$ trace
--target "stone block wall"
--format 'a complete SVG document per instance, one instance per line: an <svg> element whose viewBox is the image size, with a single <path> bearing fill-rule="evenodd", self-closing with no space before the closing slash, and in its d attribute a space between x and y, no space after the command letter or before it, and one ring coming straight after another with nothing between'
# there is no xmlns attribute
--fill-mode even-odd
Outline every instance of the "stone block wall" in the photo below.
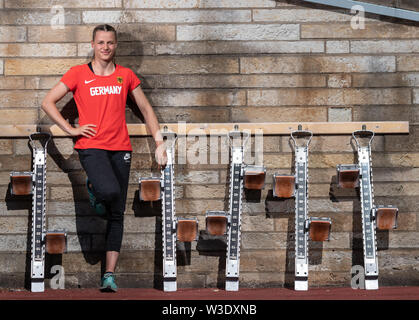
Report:
<svg viewBox="0 0 419 320"><path fill-rule="evenodd" d="M43 98L71 66L89 62L91 55L91 32L96 24L109 23L118 29L119 43L117 63L132 69L143 81L142 86L161 123L192 122L375 121L410 121L410 135L376 135L373 146L374 188L376 204L393 204L399 207L399 228L395 231L377 233L380 285L419 285L419 220L417 208L419 204L419 24L375 15L366 15L364 29L351 28L351 11L290 0L110 0L104 1L0 0L0 125L17 124L47 124L51 122L39 107ZM362 264L362 243L359 199L355 190L339 190L336 185L336 164L355 163L356 157L349 135L314 136L311 146L309 164L310 215L331 217L333 223L330 242L310 244L309 286L350 286L351 266ZM70 138L54 138L48 149L47 176L47 229L64 228L68 231L68 252L61 257L47 256L47 279L52 265L63 264L67 287L97 287L104 267L103 254L105 223L89 206L84 174ZM267 183L259 201L245 201L243 206L240 281L241 287L258 287L292 285L294 270L294 201L272 201L272 176L274 172L292 173L293 157L288 136L265 136L263 140L263 162L267 169ZM138 202L138 177L157 173L152 139L145 137L131 137L134 149L125 219L125 232L117 274L120 287L160 287L162 278L160 212L157 204L153 207ZM9 173L13 170L31 170L31 152L26 138L4 138L0 139L0 232L0 288L22 288L30 273L30 198L15 200L8 191ZM228 163L194 163L187 159L186 163L176 166L176 211L179 216L198 217L200 231L205 228L204 211L227 209ZM190 245L178 245L178 287L224 287L225 249L221 241L209 242L202 233L200 240ZM74 102L70 93L58 105L69 121L78 123ZM126 106L127 122L140 123L141 119L133 106ZM207 160L215 151L221 159L228 151L225 142L219 150L207 150ZM196 142L192 139L186 142L190 150Z"/></svg>

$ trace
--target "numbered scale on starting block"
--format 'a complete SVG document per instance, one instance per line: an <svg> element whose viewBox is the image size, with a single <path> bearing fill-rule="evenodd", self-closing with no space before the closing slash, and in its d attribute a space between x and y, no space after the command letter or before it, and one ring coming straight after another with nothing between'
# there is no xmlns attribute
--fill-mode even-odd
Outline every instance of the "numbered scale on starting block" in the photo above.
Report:
<svg viewBox="0 0 419 320"><path fill-rule="evenodd" d="M242 197L244 188L251 190L259 190L263 188L265 184L266 169L262 166L250 165L244 165L244 147L250 135L249 133L240 131L236 129L229 132L228 137L230 148L230 166L229 189L229 208L228 212L222 211L206 211L206 229L209 234L215 236L226 236L227 240L226 265L226 276L225 289L228 291L238 291L239 286L240 252Z"/></svg>
<svg viewBox="0 0 419 320"><path fill-rule="evenodd" d="M46 163L47 145L51 137L49 133L34 133L29 136L30 144L33 150L33 171L29 172L17 172L15 171L10 173L10 192L12 196L19 196L32 195L32 227L31 250L31 292L43 292L45 289L44 283L45 271L45 251L49 254L63 254L66 250L67 240L67 235L65 230L46 231Z"/></svg>
<svg viewBox="0 0 419 320"><path fill-rule="evenodd" d="M295 291L308 290L308 239L315 241L328 241L331 227L331 222L330 218L324 218L308 217L308 148L313 135L312 132L302 130L300 125L298 130L291 133L291 137L295 147L295 174L291 175L273 174L273 197L288 198L295 197Z"/></svg>
<svg viewBox="0 0 419 320"><path fill-rule="evenodd" d="M374 132L366 130L364 125L362 130L356 131L352 134L357 146L357 152L358 164L340 165L337 166L337 181L340 188L360 188L360 193L362 220L363 250L364 258L365 284L365 289L370 290L378 289L378 269L377 248L376 229L383 230L388 230L397 228L397 224L398 208L391 206L374 206L373 182L371 152L371 144L374 137Z"/></svg>
<svg viewBox="0 0 419 320"><path fill-rule="evenodd" d="M163 257L163 291L177 291L177 275L176 252L176 241L185 242L189 242L196 241L198 236L198 222L196 218L186 218L176 217L175 213L174 180L175 148L177 137L175 133L165 131L161 134L166 137L166 143L167 162L165 166L161 171L161 177L139 178L139 195L140 201L156 201L161 200L162 204L162 235Z"/></svg>

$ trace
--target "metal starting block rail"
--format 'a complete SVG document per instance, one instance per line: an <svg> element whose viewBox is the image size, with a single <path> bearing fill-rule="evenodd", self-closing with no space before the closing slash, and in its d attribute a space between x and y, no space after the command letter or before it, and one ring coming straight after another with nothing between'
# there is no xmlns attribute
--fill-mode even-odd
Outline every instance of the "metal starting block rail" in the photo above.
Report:
<svg viewBox="0 0 419 320"><path fill-rule="evenodd" d="M66 250L66 239L67 235L65 230L46 231L46 163L47 145L51 137L49 133L34 133L29 136L30 144L33 150L33 172L11 172L10 177L11 196L32 195L32 221L31 254L31 292L44 292L45 288L44 284L45 272L45 253L52 254L63 254Z"/></svg>
<svg viewBox="0 0 419 320"><path fill-rule="evenodd" d="M295 278L294 289L299 291L308 290L308 241L309 237L313 241L324 241L329 239L331 220L328 218L322 218L308 217L308 148L313 135L311 131L302 130L301 127L297 131L293 131L291 135L295 148L295 172L294 176L288 175L281 175L275 174L273 177L273 193L274 197L288 198L295 197Z"/></svg>
<svg viewBox="0 0 419 320"><path fill-rule="evenodd" d="M240 131L236 128L228 133L228 139L230 147L230 167L229 190L229 209L227 213L223 211L206 211L206 229L209 234L215 236L227 236L227 242L225 284L226 291L239 291L239 286L240 253L241 231L242 197L244 188L251 190L259 190L264 187L265 181L266 170L263 166L249 165L244 164L244 147L250 136L249 132ZM240 139L240 144L234 143Z"/></svg>
<svg viewBox="0 0 419 320"><path fill-rule="evenodd" d="M156 201L161 199L162 203L162 236L163 258L163 290L169 292L177 290L177 274L176 251L176 241L185 242L189 242L197 240L198 232L198 224L197 219L191 219L176 217L175 213L174 180L175 150L177 135L172 132L165 131L161 134L167 138L166 143L167 162L165 166L161 171L161 178L139 178L139 196L141 201Z"/></svg>
<svg viewBox="0 0 419 320"><path fill-rule="evenodd" d="M371 144L374 137L374 131L366 130L364 126L363 130L354 131L352 135L357 145L357 152L358 164L338 165L337 170L338 185L343 188L354 188L359 186L360 190L360 195L362 218L363 251L364 257L365 289L370 290L378 289L378 269L377 248L376 229L390 230L397 227L397 221L398 209L392 206L374 206L373 179L371 153Z"/></svg>

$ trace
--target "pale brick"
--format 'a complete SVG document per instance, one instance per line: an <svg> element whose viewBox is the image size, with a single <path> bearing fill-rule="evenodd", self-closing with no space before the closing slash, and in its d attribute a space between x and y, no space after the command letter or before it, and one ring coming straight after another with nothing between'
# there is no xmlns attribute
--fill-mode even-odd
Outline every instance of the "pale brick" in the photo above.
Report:
<svg viewBox="0 0 419 320"><path fill-rule="evenodd" d="M16 125L21 124L33 124L37 122L38 116L38 112L35 108L25 109L8 109L0 108L0 124L3 125L9 125L12 123Z"/></svg>
<svg viewBox="0 0 419 320"><path fill-rule="evenodd" d="M352 40L350 49L352 53L377 53L381 54L386 53L415 53L419 52L419 40L372 40L368 41L364 40L362 41L358 41Z"/></svg>
<svg viewBox="0 0 419 320"><path fill-rule="evenodd" d="M0 20L3 24L8 25L49 25L53 21L56 14L55 12L48 10L37 11L25 10L5 10L0 12ZM80 12L74 11L65 11L64 14L65 24L81 24L81 17Z"/></svg>
<svg viewBox="0 0 419 320"><path fill-rule="evenodd" d="M4 65L3 67L4 64L2 59L0 59L0 75L4 74Z"/></svg>
<svg viewBox="0 0 419 320"><path fill-rule="evenodd" d="M5 0L5 8L40 8L49 9L56 4L65 8L106 8L121 7L122 3L122 0L67 0L62 1L54 0L36 0L38 1L30 0Z"/></svg>
<svg viewBox="0 0 419 320"><path fill-rule="evenodd" d="M303 57L244 57L240 58L241 68L241 73L294 73L345 72L394 72L396 67L395 57L389 56L354 56L350 57L344 56L309 57L305 56Z"/></svg>
<svg viewBox="0 0 419 320"><path fill-rule="evenodd" d="M204 186L196 185L190 186L186 185L185 188L185 197L188 198L209 198L207 199L216 198L224 198L226 194L226 191L225 186L221 185L208 185Z"/></svg>
<svg viewBox="0 0 419 320"><path fill-rule="evenodd" d="M331 122L348 122L352 121L352 109L350 108L336 108L330 107L332 108L328 108L328 121Z"/></svg>
<svg viewBox="0 0 419 320"><path fill-rule="evenodd" d="M416 26L412 26L392 23L382 23L366 22L365 29L352 29L350 23L340 24L335 23L321 24L301 24L301 38L317 38L348 39L352 38L361 39L365 38L368 39L411 38L417 38L419 32Z"/></svg>
<svg viewBox="0 0 419 320"><path fill-rule="evenodd" d="M0 227L1 233L6 234L25 234L27 233L28 225L28 217L0 217Z"/></svg>
<svg viewBox="0 0 419 320"><path fill-rule="evenodd" d="M275 7L276 5L276 1L274 0L245 0L241 1L229 0L200 0L199 7L204 8L254 8Z"/></svg>
<svg viewBox="0 0 419 320"><path fill-rule="evenodd" d="M5 75L61 75L68 71L71 67L77 65L86 63L86 60L82 59L41 59L43 58L27 59L24 58L20 59L7 59L5 62Z"/></svg>
<svg viewBox="0 0 419 320"><path fill-rule="evenodd" d="M326 41L326 53L349 53L349 41Z"/></svg>
<svg viewBox="0 0 419 320"><path fill-rule="evenodd" d="M7 57L68 57L75 56L77 51L77 46L74 44L0 44L0 56Z"/></svg>
<svg viewBox="0 0 419 320"><path fill-rule="evenodd" d="M414 91L413 89L413 103L415 104L419 104L419 89L415 89Z"/></svg>
<svg viewBox="0 0 419 320"><path fill-rule="evenodd" d="M275 90L248 90L248 104L254 106L297 105L333 105L331 106L354 104L409 104L411 100L408 89L347 89L343 90L337 89L279 89Z"/></svg>
<svg viewBox="0 0 419 320"><path fill-rule="evenodd" d="M13 153L13 145L12 140L5 140L1 139L0 142L0 155L4 155L9 154L9 155Z"/></svg>
<svg viewBox="0 0 419 320"><path fill-rule="evenodd" d="M403 106L405 105L395 106L383 106L354 106L352 109L353 117L353 121L406 121L419 122L419 114L417 108L412 108L412 105Z"/></svg>
<svg viewBox="0 0 419 320"><path fill-rule="evenodd" d="M299 40L299 25L295 24L276 24L272 25L266 24L248 24L244 25L238 24L225 24L223 25L204 25L182 26L177 26L177 39L180 41L216 40L226 40L230 41L239 40Z"/></svg>
<svg viewBox="0 0 419 320"><path fill-rule="evenodd" d="M4 235L0 234L0 252L25 252L27 249L27 235Z"/></svg>
<svg viewBox="0 0 419 320"><path fill-rule="evenodd" d="M401 56L397 57L397 71L419 71L419 55L408 55L404 56Z"/></svg>
<svg viewBox="0 0 419 320"><path fill-rule="evenodd" d="M127 57L118 59L117 57L117 62L124 66L133 70L137 74L147 75L148 74L194 74L227 73L238 73L239 70L238 59L226 57L186 57L188 58L180 57L145 57L140 61L135 57Z"/></svg>
<svg viewBox="0 0 419 320"><path fill-rule="evenodd" d="M25 88L25 79L22 77L0 77L0 90L5 90L10 89L8 90L15 89L21 89Z"/></svg>
<svg viewBox="0 0 419 320"><path fill-rule="evenodd" d="M61 76L55 77L57 76L46 77L28 76L30 77L25 77L24 82L24 88L27 89L50 89L56 85L60 80ZM12 77L7 77L10 78Z"/></svg>
<svg viewBox="0 0 419 320"><path fill-rule="evenodd" d="M219 181L218 172L214 171L186 171L186 172L182 170L182 171L179 170L176 175L176 183L189 185L190 184L215 184L219 183Z"/></svg>
<svg viewBox="0 0 419 320"><path fill-rule="evenodd" d="M167 90L163 92L153 92L147 96L153 106L236 106L245 104L245 92L243 91L234 92L224 91L213 92L197 91L196 92L192 91L184 92L186 91L169 91Z"/></svg>
<svg viewBox="0 0 419 320"><path fill-rule="evenodd" d="M301 87L326 87L326 77L323 75L296 75L292 74L288 75L272 75L266 74L268 75L169 75L147 76L147 82L151 88L233 88L272 87L288 87L292 88Z"/></svg>
<svg viewBox="0 0 419 320"><path fill-rule="evenodd" d="M26 41L26 27L4 26L0 26L0 42L22 42Z"/></svg>
<svg viewBox="0 0 419 320"><path fill-rule="evenodd" d="M198 8L199 0L179 0L175 1L157 0L124 0L124 8L128 9L137 8L147 8L164 9L187 8Z"/></svg>
<svg viewBox="0 0 419 320"><path fill-rule="evenodd" d="M95 23L149 23L198 23L241 22L251 22L251 10L197 10L152 10L118 11L84 11L82 14L82 19L84 23L92 24Z"/></svg>
<svg viewBox="0 0 419 320"><path fill-rule="evenodd" d="M333 88L346 88L351 87L351 84L352 80L351 75L345 74L332 74L328 76L328 87Z"/></svg>
<svg viewBox="0 0 419 320"><path fill-rule="evenodd" d="M187 41L183 42L177 41L179 42L167 43L161 43L156 45L156 54L160 55L171 54L233 54L256 53L324 53L324 41L248 41L244 42L240 41L208 41L196 43Z"/></svg>
<svg viewBox="0 0 419 320"><path fill-rule="evenodd" d="M254 10L253 16L253 20L257 22L293 22L291 23L300 22L349 22L354 17L351 15L349 15L345 12L337 12L325 10L307 9L298 8L294 9L258 9ZM372 19L365 18L366 22Z"/></svg>
<svg viewBox="0 0 419 320"><path fill-rule="evenodd" d="M231 120L234 122L272 122L273 120L281 122L282 121L286 122L291 121L291 122L302 121L327 121L327 109L318 107L314 108L307 107L303 108L299 108L293 107L294 108L280 107L258 107L256 108L247 107L233 108L231 110Z"/></svg>

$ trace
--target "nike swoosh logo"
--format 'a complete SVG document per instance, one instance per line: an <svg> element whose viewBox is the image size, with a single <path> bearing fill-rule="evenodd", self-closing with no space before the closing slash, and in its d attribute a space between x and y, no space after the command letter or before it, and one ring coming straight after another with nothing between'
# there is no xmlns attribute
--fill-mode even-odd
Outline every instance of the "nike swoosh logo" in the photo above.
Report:
<svg viewBox="0 0 419 320"><path fill-rule="evenodd" d="M97 79L92 79L94 80L86 81L85 79L85 84L87 84L96 80Z"/></svg>

